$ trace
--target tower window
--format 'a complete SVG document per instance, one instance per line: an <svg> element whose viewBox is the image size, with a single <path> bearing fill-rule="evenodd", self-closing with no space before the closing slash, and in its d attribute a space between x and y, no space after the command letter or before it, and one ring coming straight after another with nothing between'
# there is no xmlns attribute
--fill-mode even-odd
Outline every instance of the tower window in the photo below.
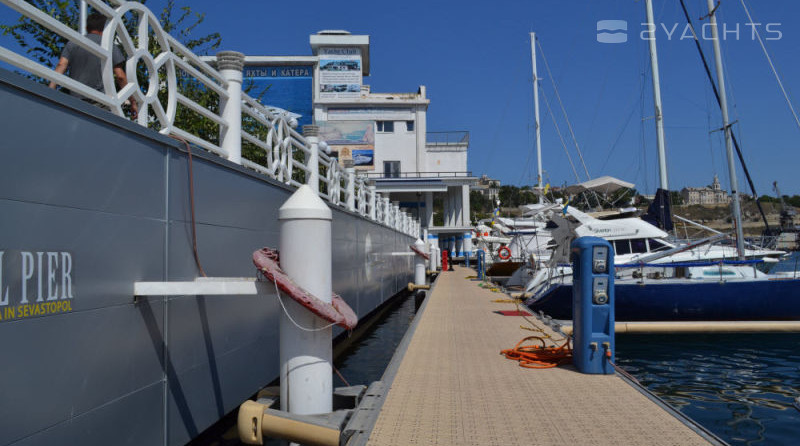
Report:
<svg viewBox="0 0 800 446"><path fill-rule="evenodd" d="M394 133L394 122L392 121L376 121L377 128L377 132L380 133Z"/></svg>

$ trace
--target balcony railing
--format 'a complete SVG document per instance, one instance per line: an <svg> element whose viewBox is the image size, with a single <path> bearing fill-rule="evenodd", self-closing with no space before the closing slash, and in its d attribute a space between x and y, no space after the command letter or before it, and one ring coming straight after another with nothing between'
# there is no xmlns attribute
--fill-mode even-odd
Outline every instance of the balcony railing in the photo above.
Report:
<svg viewBox="0 0 800 446"><path fill-rule="evenodd" d="M390 173L374 172L369 172L362 174L371 179L396 179L401 178L405 179L414 178L422 179L439 178L472 178L472 171L461 171L459 172L394 172Z"/></svg>
<svg viewBox="0 0 800 446"><path fill-rule="evenodd" d="M470 136L468 131L452 131L448 132L427 132L426 145L429 146L469 146L469 142Z"/></svg>

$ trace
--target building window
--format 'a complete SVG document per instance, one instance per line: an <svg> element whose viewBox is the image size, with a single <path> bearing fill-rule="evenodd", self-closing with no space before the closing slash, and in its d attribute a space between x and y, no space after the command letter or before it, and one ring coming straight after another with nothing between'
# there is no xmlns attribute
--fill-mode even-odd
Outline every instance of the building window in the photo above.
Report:
<svg viewBox="0 0 800 446"><path fill-rule="evenodd" d="M384 161L384 178L399 178L400 174L400 161Z"/></svg>
<svg viewBox="0 0 800 446"><path fill-rule="evenodd" d="M392 121L376 121L377 127L377 132L380 133L394 133L394 122Z"/></svg>
<svg viewBox="0 0 800 446"><path fill-rule="evenodd" d="M414 132L415 126L414 128L414 124L415 124L413 120L409 121L406 121L406 128L407 132Z"/></svg>

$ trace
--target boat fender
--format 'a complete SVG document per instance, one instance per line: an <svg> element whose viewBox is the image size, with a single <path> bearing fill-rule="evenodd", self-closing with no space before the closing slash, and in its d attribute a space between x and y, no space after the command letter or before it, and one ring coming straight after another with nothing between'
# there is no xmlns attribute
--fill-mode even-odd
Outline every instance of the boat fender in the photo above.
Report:
<svg viewBox="0 0 800 446"><path fill-rule="evenodd" d="M278 288L289 295L294 300L326 321L336 324L351 331L355 327L358 321L358 317L349 305L337 294L333 292L330 304L325 302L310 293L298 285L280 268L278 251L270 248L263 248L253 253L253 261L256 266L264 275L267 279L275 283Z"/></svg>
<svg viewBox="0 0 800 446"><path fill-rule="evenodd" d="M408 246L414 253L428 261L430 258L429 254L426 253L417 248L414 244Z"/></svg>

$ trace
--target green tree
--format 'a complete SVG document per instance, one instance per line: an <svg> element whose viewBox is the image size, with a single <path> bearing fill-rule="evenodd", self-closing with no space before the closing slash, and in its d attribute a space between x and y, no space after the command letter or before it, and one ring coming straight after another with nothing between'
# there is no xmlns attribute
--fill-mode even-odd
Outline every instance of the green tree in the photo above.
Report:
<svg viewBox="0 0 800 446"><path fill-rule="evenodd" d="M222 38L219 32L203 34L196 31L203 22L206 14L194 11L188 6L178 6L175 0L169 0L158 14L161 27L188 49L198 55L206 55L220 47ZM67 40L23 15L16 23L0 25L2 35L10 36L34 61L54 69ZM176 111L175 126L214 144L219 144L219 125L184 106L179 105ZM219 113L219 96L189 75L178 70L177 85L180 93L214 113ZM77 31L79 23L79 0L25 0L30 4ZM242 148L244 157L260 164L265 164L266 154L259 148L245 141ZM264 138L269 130L254 119L244 118L243 129L257 137ZM129 13L123 19L128 33L136 45L138 40L137 17ZM148 67L141 62L137 67L137 78L139 85L147 89ZM245 92L260 100L269 87L255 92L254 83L245 84ZM152 55L162 51L151 32L148 49ZM159 123L150 109L150 127L159 131ZM159 100L165 107L167 100L166 87L159 91ZM28 76L40 82L47 81L34 76ZM147 0L138 0L144 5ZM159 73L162 79L166 75Z"/></svg>
<svg viewBox="0 0 800 446"><path fill-rule="evenodd" d="M484 194L479 191L470 191L470 200L471 220L476 221L481 219L490 217L493 209L493 203Z"/></svg>
<svg viewBox="0 0 800 446"><path fill-rule="evenodd" d="M684 203L683 197L681 196L680 192L676 191L670 191L670 195L671 203L673 206L678 205L683 205Z"/></svg>
<svg viewBox="0 0 800 446"><path fill-rule="evenodd" d="M778 203L781 201L777 198L772 196L767 195L763 195L757 200L763 203Z"/></svg>

